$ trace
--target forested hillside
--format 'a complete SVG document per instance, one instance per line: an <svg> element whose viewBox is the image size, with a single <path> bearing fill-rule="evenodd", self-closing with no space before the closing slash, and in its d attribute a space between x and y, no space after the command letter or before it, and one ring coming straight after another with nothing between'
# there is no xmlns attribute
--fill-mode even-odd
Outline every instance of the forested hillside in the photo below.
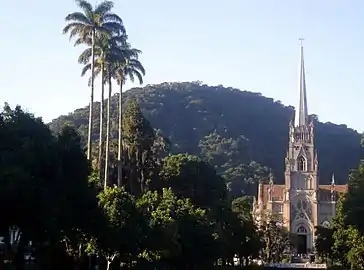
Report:
<svg viewBox="0 0 364 270"><path fill-rule="evenodd" d="M171 142L173 152L186 152L200 155L215 165L221 173L236 174L236 168L242 163L250 163L254 161L273 170L278 183L283 182L284 159L286 154L288 138L288 124L294 113L293 107L283 105L279 102L256 93L220 86L210 86L204 85L199 82L184 82L180 83L164 83L156 85L148 85L142 88L134 88L124 93L124 104L127 99L137 99L145 116L151 123L154 128L161 130L162 135ZM349 170L357 166L359 159L363 156L364 152L360 145L360 134L344 125L337 125L330 123L322 123L316 120L316 144L319 157L320 183L324 184L329 182L334 171L337 183L346 183ZM58 131L65 124L74 125L86 139L88 119L88 107L77 110L66 116L61 116L50 123L51 130ZM113 118L112 131L113 136L117 137L117 103L118 95L113 95L112 100L112 114ZM100 104L96 103L93 139L98 140L98 117Z"/></svg>

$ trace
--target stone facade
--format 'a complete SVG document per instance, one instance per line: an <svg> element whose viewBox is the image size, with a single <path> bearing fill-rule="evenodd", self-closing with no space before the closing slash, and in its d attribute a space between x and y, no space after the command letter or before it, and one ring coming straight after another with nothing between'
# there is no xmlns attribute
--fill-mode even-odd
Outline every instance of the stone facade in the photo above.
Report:
<svg viewBox="0 0 364 270"><path fill-rule="evenodd" d="M314 126L312 122L308 122L305 76L303 60L303 49L301 45L300 89L300 98L298 120L297 124L289 123L289 138L287 154L285 160L284 185L275 185L272 174L268 183L260 183L258 189L258 197L254 204L254 214L257 218L266 212L280 215L283 219L284 226L292 233L297 235L301 242L300 253L313 252L315 235L315 226L328 226L336 212L336 206L339 193L347 191L347 185L335 185L334 174L330 182L328 178L328 185L319 185L318 174L318 158L314 143Z"/></svg>

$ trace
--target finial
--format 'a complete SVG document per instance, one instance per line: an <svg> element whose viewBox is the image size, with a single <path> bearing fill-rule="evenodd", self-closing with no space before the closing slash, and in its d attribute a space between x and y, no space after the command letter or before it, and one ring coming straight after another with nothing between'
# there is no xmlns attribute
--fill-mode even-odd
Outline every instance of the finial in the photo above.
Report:
<svg viewBox="0 0 364 270"><path fill-rule="evenodd" d="M271 169L270 168L269 177L269 184L272 185L274 184L274 177Z"/></svg>
<svg viewBox="0 0 364 270"><path fill-rule="evenodd" d="M306 39L302 38L299 38L300 44L302 48L303 45L303 41Z"/></svg>

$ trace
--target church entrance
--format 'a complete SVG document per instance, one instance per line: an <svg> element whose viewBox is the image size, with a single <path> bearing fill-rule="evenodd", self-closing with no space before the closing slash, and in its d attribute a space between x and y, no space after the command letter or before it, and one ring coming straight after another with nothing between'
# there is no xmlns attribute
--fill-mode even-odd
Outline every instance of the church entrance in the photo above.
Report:
<svg viewBox="0 0 364 270"><path fill-rule="evenodd" d="M298 254L307 254L308 250L308 231L305 226L300 226L296 231L296 250Z"/></svg>
<svg viewBox="0 0 364 270"><path fill-rule="evenodd" d="M297 247L296 245L297 253L300 254L306 254L307 252L307 235L301 234L299 235L297 235Z"/></svg>

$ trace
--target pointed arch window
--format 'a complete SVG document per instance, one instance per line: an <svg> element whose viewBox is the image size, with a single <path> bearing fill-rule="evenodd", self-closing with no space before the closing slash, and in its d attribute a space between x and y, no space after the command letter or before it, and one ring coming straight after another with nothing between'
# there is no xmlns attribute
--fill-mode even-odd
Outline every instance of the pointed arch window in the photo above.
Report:
<svg viewBox="0 0 364 270"><path fill-rule="evenodd" d="M307 167L306 160L304 157L300 156L298 159L297 167L298 171L306 171Z"/></svg>
<svg viewBox="0 0 364 270"><path fill-rule="evenodd" d="M301 226L297 229L297 233L304 233L302 234L307 233L307 229L303 226Z"/></svg>

